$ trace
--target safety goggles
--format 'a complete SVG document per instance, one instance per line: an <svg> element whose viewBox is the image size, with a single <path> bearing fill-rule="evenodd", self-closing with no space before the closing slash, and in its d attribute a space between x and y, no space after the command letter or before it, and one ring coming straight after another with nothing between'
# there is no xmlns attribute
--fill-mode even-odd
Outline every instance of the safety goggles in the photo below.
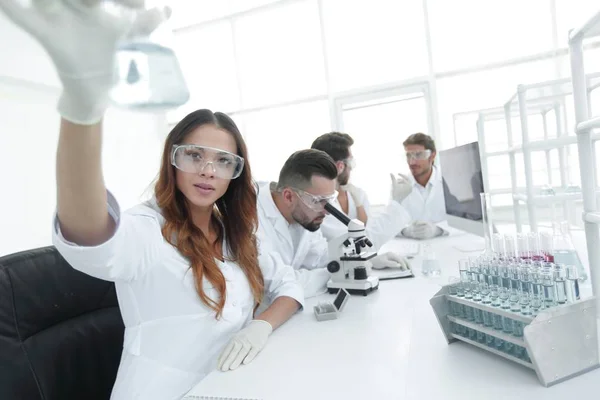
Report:
<svg viewBox="0 0 600 400"><path fill-rule="evenodd" d="M431 155L431 150L427 149L426 150L414 151L410 151L406 152L406 157L407 161L416 160L424 160L428 159Z"/></svg>
<svg viewBox="0 0 600 400"><path fill-rule="evenodd" d="M171 157L171 164L181 171L191 173L201 173L210 165L210 170L214 176L224 179L235 179L240 176L244 165L244 159L238 155L222 150L214 148L189 144L187 145L173 145Z"/></svg>
<svg viewBox="0 0 600 400"><path fill-rule="evenodd" d="M351 157L344 160L342 161L351 169L357 168L356 167L356 162L354 158L352 157Z"/></svg>
<svg viewBox="0 0 600 400"><path fill-rule="evenodd" d="M329 195L322 195L318 196L299 189L291 188L298 196L303 203L312 210L316 212L322 212L326 203L333 201L338 196L338 192L336 191Z"/></svg>

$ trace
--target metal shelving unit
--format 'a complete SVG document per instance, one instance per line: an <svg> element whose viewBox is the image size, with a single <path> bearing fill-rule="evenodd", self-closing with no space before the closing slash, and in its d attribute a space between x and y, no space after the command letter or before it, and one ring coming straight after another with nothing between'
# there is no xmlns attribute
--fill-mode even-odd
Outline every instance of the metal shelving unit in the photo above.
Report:
<svg viewBox="0 0 600 400"><path fill-rule="evenodd" d="M529 222L531 231L537 231L538 225L536 206L547 204L563 203L563 209L566 216L569 202L581 198L581 194L565 192L568 184L567 169L567 156L566 147L577 143L577 136L570 133L564 121L566 97L573 94L573 86L570 78L556 80L526 85L519 85L516 92L504 106L508 137L511 142L513 135L512 118L518 117L522 135L522 143L519 149L523 154L526 190L524 194L518 193L514 179L513 184L515 219L518 231L522 231L522 223L518 204L523 201L527 206ZM563 192L549 196L536 193L533 179L531 154L535 151L544 151L546 155L546 165L549 175L548 183L553 187L561 187ZM530 140L529 118L537 107L543 119L544 135L542 139ZM551 173L550 150L558 149L560 176L560 185L556 185L552 180ZM587 94L600 86L600 73L594 73L584 78L586 87L586 108L591 107ZM547 112L554 111L557 136L551 138L548 133Z"/></svg>
<svg viewBox="0 0 600 400"><path fill-rule="evenodd" d="M596 312L600 301L600 234L598 224L600 224L600 211L598 213L596 193L597 182L594 143L598 139L593 130L600 129L600 117L590 117L591 112L589 96L590 88L590 83L585 74L584 67L584 57L583 44L586 39L600 36L600 10L581 26L572 30L569 35L569 51L571 67L571 76L575 110L576 130L584 209L583 217L585 230L593 294L596 298Z"/></svg>

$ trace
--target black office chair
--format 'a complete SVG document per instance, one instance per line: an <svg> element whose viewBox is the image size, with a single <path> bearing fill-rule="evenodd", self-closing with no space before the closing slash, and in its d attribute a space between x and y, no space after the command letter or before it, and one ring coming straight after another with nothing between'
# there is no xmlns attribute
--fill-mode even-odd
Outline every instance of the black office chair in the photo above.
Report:
<svg viewBox="0 0 600 400"><path fill-rule="evenodd" d="M0 399L5 400L67 400L71 399L102 400L109 399L116 375L122 349L124 328L113 283L91 277L73 269L60 255L54 247L47 247L0 257Z"/></svg>

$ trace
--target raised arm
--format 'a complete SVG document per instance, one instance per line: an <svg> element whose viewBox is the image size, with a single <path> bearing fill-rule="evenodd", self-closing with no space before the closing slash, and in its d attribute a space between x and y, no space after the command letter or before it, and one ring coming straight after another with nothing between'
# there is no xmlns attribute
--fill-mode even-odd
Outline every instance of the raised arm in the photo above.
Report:
<svg viewBox="0 0 600 400"><path fill-rule="evenodd" d="M56 178L57 182L57 211L62 233L65 239L80 245L85 245L89 246L103 243L113 234L115 226L114 220L108 215L106 189L104 184L101 161L101 148L102 144L101 135L102 127L101 123L90 125L79 125L62 118L57 154Z"/></svg>
<svg viewBox="0 0 600 400"><path fill-rule="evenodd" d="M58 111L62 117L57 155L57 209L62 233L65 239L80 245L96 245L104 242L114 233L114 223L108 214L106 189L104 185L101 162L101 121L108 104L109 92L114 81L114 62L117 44L127 34L138 32L150 32L168 15L168 10L153 10L145 12L135 8L143 6L143 1L131 0L120 0L122 11L119 15L105 11L96 1L82 0L57 0L33 1L28 7L19 0L0 0L0 9L16 24L33 36L43 47L52 59L63 86Z"/></svg>

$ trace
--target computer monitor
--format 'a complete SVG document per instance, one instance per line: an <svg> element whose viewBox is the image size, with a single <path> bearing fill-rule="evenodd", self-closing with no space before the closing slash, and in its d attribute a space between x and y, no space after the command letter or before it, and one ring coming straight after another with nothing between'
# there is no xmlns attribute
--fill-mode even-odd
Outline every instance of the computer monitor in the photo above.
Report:
<svg viewBox="0 0 600 400"><path fill-rule="evenodd" d="M442 180L445 200L446 216L449 226L480 236L484 237L484 230L483 217L480 193L484 193L484 188L479 146L477 142L467 144L439 152L439 159L441 166Z"/></svg>

